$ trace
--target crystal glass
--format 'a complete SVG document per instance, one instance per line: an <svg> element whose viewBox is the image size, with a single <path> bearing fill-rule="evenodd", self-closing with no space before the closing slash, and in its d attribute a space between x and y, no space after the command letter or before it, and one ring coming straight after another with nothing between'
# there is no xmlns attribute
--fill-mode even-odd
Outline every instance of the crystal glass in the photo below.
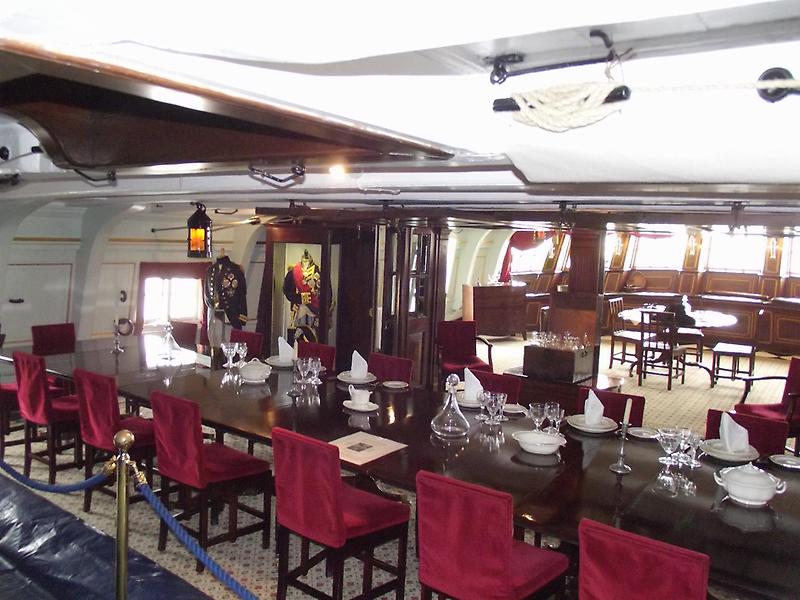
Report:
<svg viewBox="0 0 800 600"><path fill-rule="evenodd" d="M497 396L498 407L497 422L502 422L510 420L503 412L503 408L507 400L507 394L500 392L494 392Z"/></svg>
<svg viewBox="0 0 800 600"><path fill-rule="evenodd" d="M702 464L697 458L697 451L704 438L700 434L690 431L687 439L688 447L686 454L688 458L686 465L693 469L702 466Z"/></svg>
<svg viewBox="0 0 800 600"><path fill-rule="evenodd" d="M484 389L477 393L477 399L480 405L480 413L476 416L476 420L481 422L485 422L489 417L485 414L486 408L486 399Z"/></svg>
<svg viewBox="0 0 800 600"><path fill-rule="evenodd" d="M674 458L678 465L687 465L691 459L688 454L689 446L689 437L693 434L690 428L681 426L677 428L680 433L679 447L677 452L675 453Z"/></svg>
<svg viewBox="0 0 800 600"><path fill-rule="evenodd" d="M248 348L246 342L235 342L235 354L238 354L240 362L245 362L247 359Z"/></svg>
<svg viewBox="0 0 800 600"><path fill-rule="evenodd" d="M501 409L499 394L492 392L484 391L483 394L488 416L485 423L489 425L498 425L500 422L498 418L498 413Z"/></svg>
<svg viewBox="0 0 800 600"><path fill-rule="evenodd" d="M223 354L227 359L227 361L224 366L228 370L232 369L234 365L233 358L236 354L237 350L237 344L229 342L223 342L220 344L220 348Z"/></svg>
<svg viewBox="0 0 800 600"><path fill-rule="evenodd" d="M669 466L677 464L676 460L672 455L679 449L681 437L680 429L670 427L666 428L658 428L658 439L666 455L658 458L660 463Z"/></svg>
<svg viewBox="0 0 800 600"><path fill-rule="evenodd" d="M309 357L305 357L301 358L298 358L296 362L300 377L300 383L304 385L305 384L309 383L309 374L311 367L311 362Z"/></svg>
<svg viewBox="0 0 800 600"><path fill-rule="evenodd" d="M549 423L549 426L544 430L549 433L558 433L558 427L560 427L560 422L563 417L563 411L557 402L548 402L544 404L545 416ZM558 426L555 424L558 420Z"/></svg>
<svg viewBox="0 0 800 600"><path fill-rule="evenodd" d="M485 449L490 453L497 453L503 444L505 440L503 431L501 427L494 426L484 423L481 427L478 438L480 446Z"/></svg>
<svg viewBox="0 0 800 600"><path fill-rule="evenodd" d="M448 391L446 395L444 404L441 409L431 421L431 429L436 436L443 438L455 438L466 436L469 431L470 426L460 409L456 400L456 388L460 380L456 374L450 374L447 379L447 383Z"/></svg>
<svg viewBox="0 0 800 600"><path fill-rule="evenodd" d="M319 377L321 369L321 358L314 356L316 357L310 357L309 360L310 383L314 385L320 385L322 382Z"/></svg>
<svg viewBox="0 0 800 600"><path fill-rule="evenodd" d="M533 422L536 430L541 432L541 426L546 417L545 412L545 405L541 403L531 403L528 412L529 416Z"/></svg>

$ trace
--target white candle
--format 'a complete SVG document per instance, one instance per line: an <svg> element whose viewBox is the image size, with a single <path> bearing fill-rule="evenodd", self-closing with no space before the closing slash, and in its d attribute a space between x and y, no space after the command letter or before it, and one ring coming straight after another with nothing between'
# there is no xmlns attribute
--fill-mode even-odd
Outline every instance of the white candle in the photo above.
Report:
<svg viewBox="0 0 800 600"><path fill-rule="evenodd" d="M625 410L624 413L623 421L624 425L629 423L629 419L632 406L632 399L628 398L626 402Z"/></svg>

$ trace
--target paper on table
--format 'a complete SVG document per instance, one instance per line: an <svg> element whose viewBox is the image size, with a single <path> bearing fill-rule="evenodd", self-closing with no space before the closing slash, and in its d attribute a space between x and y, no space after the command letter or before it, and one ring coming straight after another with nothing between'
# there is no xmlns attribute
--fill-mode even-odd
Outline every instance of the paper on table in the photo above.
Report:
<svg viewBox="0 0 800 600"><path fill-rule="evenodd" d="M590 389L584 407L584 421L586 425L599 425L602 420L604 410L604 406L597 396L594 391Z"/></svg>
<svg viewBox="0 0 800 600"><path fill-rule="evenodd" d="M482 392L483 388L480 382L475 375L471 372L469 368L464 368L464 400L468 402L478 402L478 394Z"/></svg>
<svg viewBox="0 0 800 600"><path fill-rule="evenodd" d="M294 348L286 342L285 338L278 336L278 348L279 358L281 362L289 362L293 360L294 354Z"/></svg>
<svg viewBox="0 0 800 600"><path fill-rule="evenodd" d="M406 447L406 445L395 441L370 434L361 431L329 442L339 448L340 459L355 465L361 465Z"/></svg>
<svg viewBox="0 0 800 600"><path fill-rule="evenodd" d="M352 402L357 405L364 405L368 403L370 398L371 390L367 389L363 389L355 388L351 383L348 389Z"/></svg>
<svg viewBox="0 0 800 600"><path fill-rule="evenodd" d="M742 453L747 451L749 447L749 435L747 429L735 422L728 412L724 412L721 417L719 431L723 446L727 452L736 453Z"/></svg>
<svg viewBox="0 0 800 600"><path fill-rule="evenodd" d="M353 351L352 355L350 373L350 377L354 379L365 379L367 376L367 362L357 351Z"/></svg>

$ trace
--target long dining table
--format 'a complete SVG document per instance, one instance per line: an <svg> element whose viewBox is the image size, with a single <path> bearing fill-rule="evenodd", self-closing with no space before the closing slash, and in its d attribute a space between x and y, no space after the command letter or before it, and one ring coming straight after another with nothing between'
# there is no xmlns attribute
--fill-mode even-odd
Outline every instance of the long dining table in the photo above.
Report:
<svg viewBox="0 0 800 600"><path fill-rule="evenodd" d="M657 442L628 438L625 447L625 462L633 469L627 476L616 475L607 468L618 459L620 441L615 434L592 435L566 425L562 428L568 442L559 455L541 456L523 452L511 434L533 428L528 418L512 416L500 426L489 427L479 422L474 411L464 410L471 426L468 436L454 440L441 440L431 433L430 421L442 405L443 393L419 389L393 390L373 384L371 399L379 408L366 414L345 409L342 402L349 398L346 385L332 377L294 397L286 395L292 384L291 370L275 369L267 381L257 385L244 384L229 372L185 364L154 365L131 354L122 361L99 361L108 348L81 344L75 354L47 357L48 370L68 377L75 365L116 375L120 393L140 405L147 406L151 392L159 390L198 402L205 425L256 442L270 443L272 427L281 426L328 442L360 430L407 445L403 448L364 465L343 464L348 469L413 492L416 474L421 468L510 493L514 500L516 524L576 545L578 524L585 516L626 530L708 554L711 558L711 580L722 587L746 592L750 598L798 598L800 571L794 567L800 552L800 473L784 470L765 460L758 465L787 481L787 491L762 508L748 508L734 504L714 481L714 473L728 464L704 456L702 467L673 469L679 477L666 478L657 458L663 454ZM9 358L10 349L3 349L0 358Z"/></svg>

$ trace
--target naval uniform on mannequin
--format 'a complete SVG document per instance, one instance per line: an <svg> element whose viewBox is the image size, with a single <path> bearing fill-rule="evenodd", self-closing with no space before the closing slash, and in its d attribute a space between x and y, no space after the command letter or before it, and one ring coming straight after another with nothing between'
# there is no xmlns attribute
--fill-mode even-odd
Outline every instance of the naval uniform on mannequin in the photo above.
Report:
<svg viewBox="0 0 800 600"><path fill-rule="evenodd" d="M225 255L223 250L215 262L208 268L204 281L204 291L206 304L210 312L213 310L215 319L222 320L223 315L227 317L231 326L236 329L242 329L247 321L246 281L244 272L240 265L233 263L229 257Z"/></svg>

